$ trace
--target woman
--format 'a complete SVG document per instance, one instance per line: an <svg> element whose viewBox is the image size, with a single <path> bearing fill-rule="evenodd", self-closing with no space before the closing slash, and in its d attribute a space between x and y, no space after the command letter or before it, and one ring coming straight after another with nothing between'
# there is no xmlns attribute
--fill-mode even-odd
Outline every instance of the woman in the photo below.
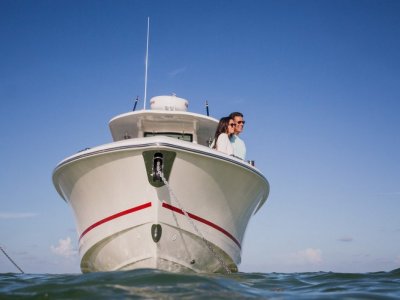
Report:
<svg viewBox="0 0 400 300"><path fill-rule="evenodd" d="M234 129L236 125L232 119L228 117L224 117L220 119L211 148L212 148L225 153L229 155L233 155L233 148L230 141L229 137L234 133Z"/></svg>

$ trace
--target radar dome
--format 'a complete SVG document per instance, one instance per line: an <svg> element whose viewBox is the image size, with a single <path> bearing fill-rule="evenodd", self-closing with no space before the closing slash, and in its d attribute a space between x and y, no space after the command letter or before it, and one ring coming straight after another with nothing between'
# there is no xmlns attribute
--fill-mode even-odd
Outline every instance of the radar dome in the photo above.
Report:
<svg viewBox="0 0 400 300"><path fill-rule="evenodd" d="M175 111L187 111L188 107L188 101L182 98L177 97L174 95L170 95L172 96L158 96L151 98L150 102L150 106L151 110L156 110Z"/></svg>

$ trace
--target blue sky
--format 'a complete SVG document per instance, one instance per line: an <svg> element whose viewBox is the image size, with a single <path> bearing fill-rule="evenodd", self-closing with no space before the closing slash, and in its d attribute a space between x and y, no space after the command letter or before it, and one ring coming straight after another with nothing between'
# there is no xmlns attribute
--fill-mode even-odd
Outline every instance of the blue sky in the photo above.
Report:
<svg viewBox="0 0 400 300"><path fill-rule="evenodd" d="M249 156L270 181L271 193L265 206L251 221L246 233L240 270L247 272L293 272L316 271L355 272L388 271L400 267L400 107L400 1L394 1L153 1L20 1L2 0L0 6L0 125L2 129L0 153L1 169L0 244L26 273L60 273L79 272L76 231L72 213L53 188L51 174L58 162L82 149L110 142L108 122L114 116L131 110L136 95L143 99L147 17L151 17L148 97L174 93L190 101L189 110L203 114L205 99L209 102L211 115L219 118L233 111L243 111L246 121L244 136ZM10 262L0 252L0 272L17 272Z"/></svg>

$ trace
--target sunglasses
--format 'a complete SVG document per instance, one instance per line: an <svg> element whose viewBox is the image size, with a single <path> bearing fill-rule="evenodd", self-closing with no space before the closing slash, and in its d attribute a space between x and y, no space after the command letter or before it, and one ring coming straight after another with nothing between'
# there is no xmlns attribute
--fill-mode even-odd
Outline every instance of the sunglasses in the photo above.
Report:
<svg viewBox="0 0 400 300"><path fill-rule="evenodd" d="M237 125L235 123L231 123L227 125L230 125L228 126L234 127Z"/></svg>
<svg viewBox="0 0 400 300"><path fill-rule="evenodd" d="M245 121L239 121L236 123L245 125Z"/></svg>

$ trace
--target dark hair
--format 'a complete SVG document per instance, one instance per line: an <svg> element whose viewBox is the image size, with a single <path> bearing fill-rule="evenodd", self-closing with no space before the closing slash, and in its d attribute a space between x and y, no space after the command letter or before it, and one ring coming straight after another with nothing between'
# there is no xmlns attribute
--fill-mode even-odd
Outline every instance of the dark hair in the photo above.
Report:
<svg viewBox="0 0 400 300"><path fill-rule="evenodd" d="M243 119L243 114L239 112L232 112L229 116L229 118L234 119L236 117L242 117Z"/></svg>
<svg viewBox="0 0 400 300"><path fill-rule="evenodd" d="M227 133L229 124L229 121L233 118L229 117L225 117L221 118L218 124L215 134L214 138L214 142L213 149L216 149L217 142L218 138L221 133Z"/></svg>

